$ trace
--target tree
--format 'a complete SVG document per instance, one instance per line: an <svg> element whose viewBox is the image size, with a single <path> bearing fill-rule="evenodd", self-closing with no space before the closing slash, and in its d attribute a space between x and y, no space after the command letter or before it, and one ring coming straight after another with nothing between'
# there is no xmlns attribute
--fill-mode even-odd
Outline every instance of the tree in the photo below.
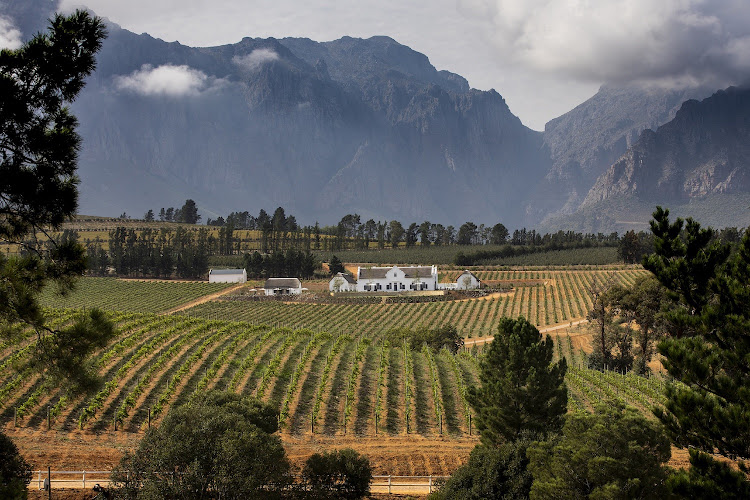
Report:
<svg viewBox="0 0 750 500"><path fill-rule="evenodd" d="M135 453L127 453L113 472L112 480L125 498L182 498L186 499L213 498L239 499L248 498L278 498L280 489L290 482L290 465L278 435L272 435L278 428L278 411L271 406L254 399L223 391L211 391L206 393L197 393L185 404L171 409L159 427L148 430Z"/></svg>
<svg viewBox="0 0 750 500"><path fill-rule="evenodd" d="M474 243L474 239L476 238L478 229L476 225L472 222L467 222L460 226L458 233L457 240L457 244L462 245L470 245Z"/></svg>
<svg viewBox="0 0 750 500"><path fill-rule="evenodd" d="M433 500L474 500L497 499L516 499L527 498L532 485L532 476L528 468L527 448L533 442L525 437L517 440L501 444L497 447L477 446L471 452L468 463L458 469L436 493L429 497Z"/></svg>
<svg viewBox="0 0 750 500"><path fill-rule="evenodd" d="M602 371L606 370L629 371L632 367L633 362L632 347L632 332L630 328L616 322L615 291L615 285L611 276L602 281L595 277L589 289L593 305L587 316L594 330L593 342L594 348L588 359L588 367Z"/></svg>
<svg viewBox="0 0 750 500"><path fill-rule="evenodd" d="M32 478L31 466L21 455L15 443L4 433L0 432L0 498L13 499L23 499L27 498L27 487Z"/></svg>
<svg viewBox="0 0 750 500"><path fill-rule="evenodd" d="M329 265L329 271L331 275L334 275L341 272L342 273L346 271L343 264L337 256L333 255L331 258Z"/></svg>
<svg viewBox="0 0 750 500"><path fill-rule="evenodd" d="M0 50L0 190L0 241L20 245L20 255L0 258L0 333L12 336L22 324L31 327L38 336L36 360L46 376L73 379L85 371L83 363L86 354L106 340L113 329L95 330L106 324L96 310L82 316L70 328L52 329L47 325L37 297L44 287L54 282L60 292L69 291L86 268L86 252L82 245L73 239L56 240L47 236L50 230L56 231L76 213L78 179L75 174L81 141L76 131L77 120L69 111L68 104L76 98L95 66L95 56L106 34L102 21L83 11L77 11L69 16L55 15L51 21L48 33L38 34L18 50ZM72 387L80 388L79 380ZM84 348L75 353L73 348Z"/></svg>
<svg viewBox="0 0 750 500"><path fill-rule="evenodd" d="M198 213L197 206L194 200L190 199L186 199L185 204L179 210L179 217L176 217L177 221L182 222L189 224L196 224L200 221L201 217Z"/></svg>
<svg viewBox="0 0 750 500"><path fill-rule="evenodd" d="M667 402L664 410L657 410L656 414L665 425L675 444L681 447L691 446L702 453L691 454L691 471L698 482L705 472L713 471L709 482L722 475L714 471L729 467L703 453L717 453L731 459L750 459L750 369L748 363L750 352L750 286L750 233L746 232L736 250L730 257L730 246L713 238L713 230L701 228L699 223L691 219L670 222L668 210L657 207L650 226L654 235L655 253L644 259L644 264L667 289L671 305L666 317L669 322L670 336L657 345L665 368L680 384L668 384L666 391ZM747 467L741 463L741 469L747 473ZM731 477L727 470L723 477ZM726 484L727 489L737 485Z"/></svg>
<svg viewBox="0 0 750 500"><path fill-rule="evenodd" d="M560 436L531 446L528 450L529 466L534 478L530 498L535 499L557 498L564 499L593 498L607 499L662 498L666 496L667 469L664 464L669 460L671 453L669 440L659 424L648 420L634 408L626 408L618 403L597 405L594 415L587 412L575 412L568 416Z"/></svg>
<svg viewBox="0 0 750 500"><path fill-rule="evenodd" d="M613 305L618 310L621 320L630 323L635 323L639 327L634 332L635 341L638 348L632 368L639 374L645 374L649 372L648 365L652 358L655 351L655 341L663 337L666 332L666 325L663 318L662 309L667 300L666 291L653 276L637 278L632 286L627 287L617 284L611 291Z"/></svg>
<svg viewBox="0 0 750 500"><path fill-rule="evenodd" d="M155 219L154 211L151 209L150 209L145 213L144 217L144 221L147 222L153 222Z"/></svg>
<svg viewBox="0 0 750 500"><path fill-rule="evenodd" d="M355 450L348 449L312 454L307 460L302 472L303 479L310 488L310 497L315 498L337 498L356 499L363 498L369 495L372 476L372 470L368 459L359 455Z"/></svg>
<svg viewBox="0 0 750 500"><path fill-rule="evenodd" d="M402 225L399 221L394 220L389 223L390 233L390 241L393 248L397 248L400 241L402 241L405 233L405 231Z"/></svg>
<svg viewBox="0 0 750 500"><path fill-rule="evenodd" d="M482 443L489 446L496 446L507 441L512 441L529 432L543 435L561 428L567 407L567 391L564 380L567 367L565 359L552 363L554 346L551 337L547 336L544 340L536 328L524 318L520 317L516 320L502 318L496 335L479 367L481 384L480 388L471 387L468 394L469 402L475 410L477 427L481 434Z"/></svg>
<svg viewBox="0 0 750 500"><path fill-rule="evenodd" d="M490 240L492 244L496 245L500 245L506 243L509 236L509 231L502 223L498 223L493 226L491 230L490 236Z"/></svg>

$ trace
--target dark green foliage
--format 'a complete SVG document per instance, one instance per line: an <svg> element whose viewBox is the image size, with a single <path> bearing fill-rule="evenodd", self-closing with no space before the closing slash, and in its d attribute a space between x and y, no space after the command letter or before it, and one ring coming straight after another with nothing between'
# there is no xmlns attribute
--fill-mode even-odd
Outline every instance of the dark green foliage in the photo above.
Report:
<svg viewBox="0 0 750 500"><path fill-rule="evenodd" d="M85 79L95 68L95 56L106 34L102 21L81 10L69 16L56 15L51 21L49 33L37 35L19 49L0 51L0 186L0 242L20 244L20 256L0 257L0 333L11 336L19 324L31 325L40 340L36 365L48 376L71 378L77 387L82 380L74 380L87 371L82 364L87 353L107 340L112 332L106 321L94 311L89 319L83 318L71 328L55 331L46 327L38 296L47 283L54 281L62 292L68 291L86 268L85 250L73 237L55 239L37 236L51 230L59 230L62 223L77 212L77 180L75 173L81 140L76 132L77 122L67 108L84 86ZM72 354L70 349L82 349Z"/></svg>
<svg viewBox="0 0 750 500"><path fill-rule="evenodd" d="M472 450L468 463L457 470L431 499L440 500L444 499L449 500L519 499L528 498L532 483L532 475L527 468L529 462L526 451L532 441L526 438L522 438L515 441L504 443L497 447L477 446Z"/></svg>
<svg viewBox="0 0 750 500"><path fill-rule="evenodd" d="M278 498L281 490L288 484L290 467L279 437L271 434L277 430L278 412L264 403L232 393L214 391L196 394L187 404L172 408L159 427L148 430L135 453L125 455L111 477L124 498L222 498L233 499L256 498Z"/></svg>
<svg viewBox="0 0 750 500"><path fill-rule="evenodd" d="M569 415L560 436L533 445L528 449L529 467L534 479L530 497L534 499L568 499L591 498L603 499L662 498L666 495L667 468L663 465L670 457L670 441L659 424L647 420L635 408L627 408L619 404L597 406L595 413L577 412Z"/></svg>
<svg viewBox="0 0 750 500"><path fill-rule="evenodd" d="M667 212L657 208L652 225L655 237L656 253L648 257L644 264L669 291L674 303L667 316L673 336L661 342L657 348L664 357L663 364L670 374L685 385L670 384L667 388L666 411L657 411L657 416L664 422L677 446L693 446L708 453L716 452L727 457L747 459L750 455L750 372L748 365L750 357L750 248L750 233L744 236L736 252L730 258L728 246L711 239L713 231L702 229L696 221L688 220L684 233L681 219L670 225Z"/></svg>
<svg viewBox="0 0 750 500"><path fill-rule="evenodd" d="M743 498L750 498L750 483L743 472L733 469L731 465L725 462L719 462L712 457L695 449L690 449L690 468L674 470L668 480L667 485L670 491L678 498L708 498L716 500L725 500Z"/></svg>
<svg viewBox="0 0 750 500"><path fill-rule="evenodd" d="M359 455L356 451L349 449L343 449L314 454L308 458L302 472L302 476L309 489L305 498L332 498L355 499L363 498L369 495L370 485L372 478L372 470L368 459Z"/></svg>
<svg viewBox="0 0 750 500"><path fill-rule="evenodd" d="M20 454L18 449L11 439L5 434L0 432L0 498L7 499L23 499L27 498L27 487L32 478L31 466L26 461Z"/></svg>
<svg viewBox="0 0 750 500"><path fill-rule="evenodd" d="M588 367L599 371L612 370L620 372L630 371L633 363L632 344L632 331L628 325L624 326L616 321L616 301L617 293L613 278L602 280L595 278L588 290L594 304L587 316L593 331L593 351L588 357Z"/></svg>
<svg viewBox="0 0 750 500"><path fill-rule="evenodd" d="M403 327L391 329L386 332L386 337L397 346L406 341L412 349L418 349L424 344L436 351L442 348L448 349L451 353L456 354L460 348L464 345L464 338L454 325L441 325L435 328L428 328L424 326L420 326L414 329Z"/></svg>
<svg viewBox="0 0 750 500"><path fill-rule="evenodd" d="M345 269L343 264L339 258L335 255L333 255L330 260L329 265L329 272L331 275L335 275L338 273L344 273Z"/></svg>
<svg viewBox="0 0 750 500"><path fill-rule="evenodd" d="M294 249L289 249L286 251L280 251L265 255L256 252L245 254L244 261L244 266L247 271L248 277L258 278L279 277L290 277L309 278L313 277L315 270L319 268L320 264L312 253L299 251Z"/></svg>
<svg viewBox="0 0 750 500"><path fill-rule="evenodd" d="M552 340L548 335L544 341L538 330L524 318L515 319L503 318L489 349L480 363L481 388L470 387L468 394L469 401L476 413L476 425L481 434L482 443L489 446L496 446L508 441L512 441L529 432L542 435L556 432L562 425L567 406L567 391L564 381L567 366L564 358L552 364L554 345Z"/></svg>
<svg viewBox="0 0 750 500"><path fill-rule="evenodd" d="M664 305L667 301L666 290L653 276L638 278L632 286L615 285L610 291L612 303L621 321L625 323L626 328L630 328L631 323L638 325L638 329L631 332L638 347L633 365L635 372L642 375L649 372L648 364L653 357L655 340L661 339L666 332L666 323L663 316Z"/></svg>
<svg viewBox="0 0 750 500"><path fill-rule="evenodd" d="M198 213L197 208L195 201L191 199L187 199L182 207L179 211L179 217L178 222L182 222L188 224L197 224L201 217Z"/></svg>

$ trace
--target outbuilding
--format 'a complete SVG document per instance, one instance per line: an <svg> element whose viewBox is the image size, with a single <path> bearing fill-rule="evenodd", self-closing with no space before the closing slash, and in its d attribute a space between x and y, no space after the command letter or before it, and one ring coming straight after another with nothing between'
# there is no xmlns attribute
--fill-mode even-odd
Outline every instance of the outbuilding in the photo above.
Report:
<svg viewBox="0 0 750 500"><path fill-rule="evenodd" d="M329 292L356 292L357 281L351 274L338 272L330 281L329 284Z"/></svg>
<svg viewBox="0 0 750 500"><path fill-rule="evenodd" d="M459 275L456 281L456 289L460 290L464 290L475 289L480 288L481 284L481 280L475 275L468 270L466 270L460 275Z"/></svg>
<svg viewBox="0 0 750 500"><path fill-rule="evenodd" d="M209 283L245 283L247 280L247 274L245 269L211 269L209 272Z"/></svg>
<svg viewBox="0 0 750 500"><path fill-rule="evenodd" d="M297 278L268 278L264 285L265 295L269 296L278 295L302 294L302 286L301 281Z"/></svg>

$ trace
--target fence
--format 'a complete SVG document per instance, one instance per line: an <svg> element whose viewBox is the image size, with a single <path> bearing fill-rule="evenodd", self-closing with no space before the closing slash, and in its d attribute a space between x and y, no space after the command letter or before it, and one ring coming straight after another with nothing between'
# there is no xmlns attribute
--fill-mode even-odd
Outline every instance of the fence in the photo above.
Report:
<svg viewBox="0 0 750 500"><path fill-rule="evenodd" d="M449 476L409 476L379 475L373 477L371 484L371 493L378 494L399 494L424 495L429 494L436 490ZM51 488L83 489L92 488L97 483L108 488L110 481L110 471L51 471L48 478L48 471L33 471L35 479L31 482L40 490L45 488L48 479Z"/></svg>

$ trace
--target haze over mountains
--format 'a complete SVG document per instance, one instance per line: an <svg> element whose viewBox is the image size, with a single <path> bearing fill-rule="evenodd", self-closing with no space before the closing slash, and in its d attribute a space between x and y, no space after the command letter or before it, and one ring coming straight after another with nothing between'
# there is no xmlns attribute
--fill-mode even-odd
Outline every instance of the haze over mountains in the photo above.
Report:
<svg viewBox="0 0 750 500"><path fill-rule="evenodd" d="M79 166L82 213L140 216L146 209L178 205L188 198L195 198L204 219L237 211L283 206L303 223L335 223L343 214L356 212L367 218L459 224L467 220L516 226L602 231L644 227L655 203L676 207L678 213L689 213L691 208L712 211L712 225L750 225L736 217L749 192L746 90L732 89L698 103L716 90L647 88L634 85L603 86L594 97L546 125L543 134L525 127L497 92L473 90L462 76L434 69L427 57L387 37L345 38L323 43L305 39L244 39L234 45L194 48L135 34L110 23L108 37L98 58L98 68L74 106L84 143ZM12 18L25 35L52 1L0 3L0 14Z"/></svg>

